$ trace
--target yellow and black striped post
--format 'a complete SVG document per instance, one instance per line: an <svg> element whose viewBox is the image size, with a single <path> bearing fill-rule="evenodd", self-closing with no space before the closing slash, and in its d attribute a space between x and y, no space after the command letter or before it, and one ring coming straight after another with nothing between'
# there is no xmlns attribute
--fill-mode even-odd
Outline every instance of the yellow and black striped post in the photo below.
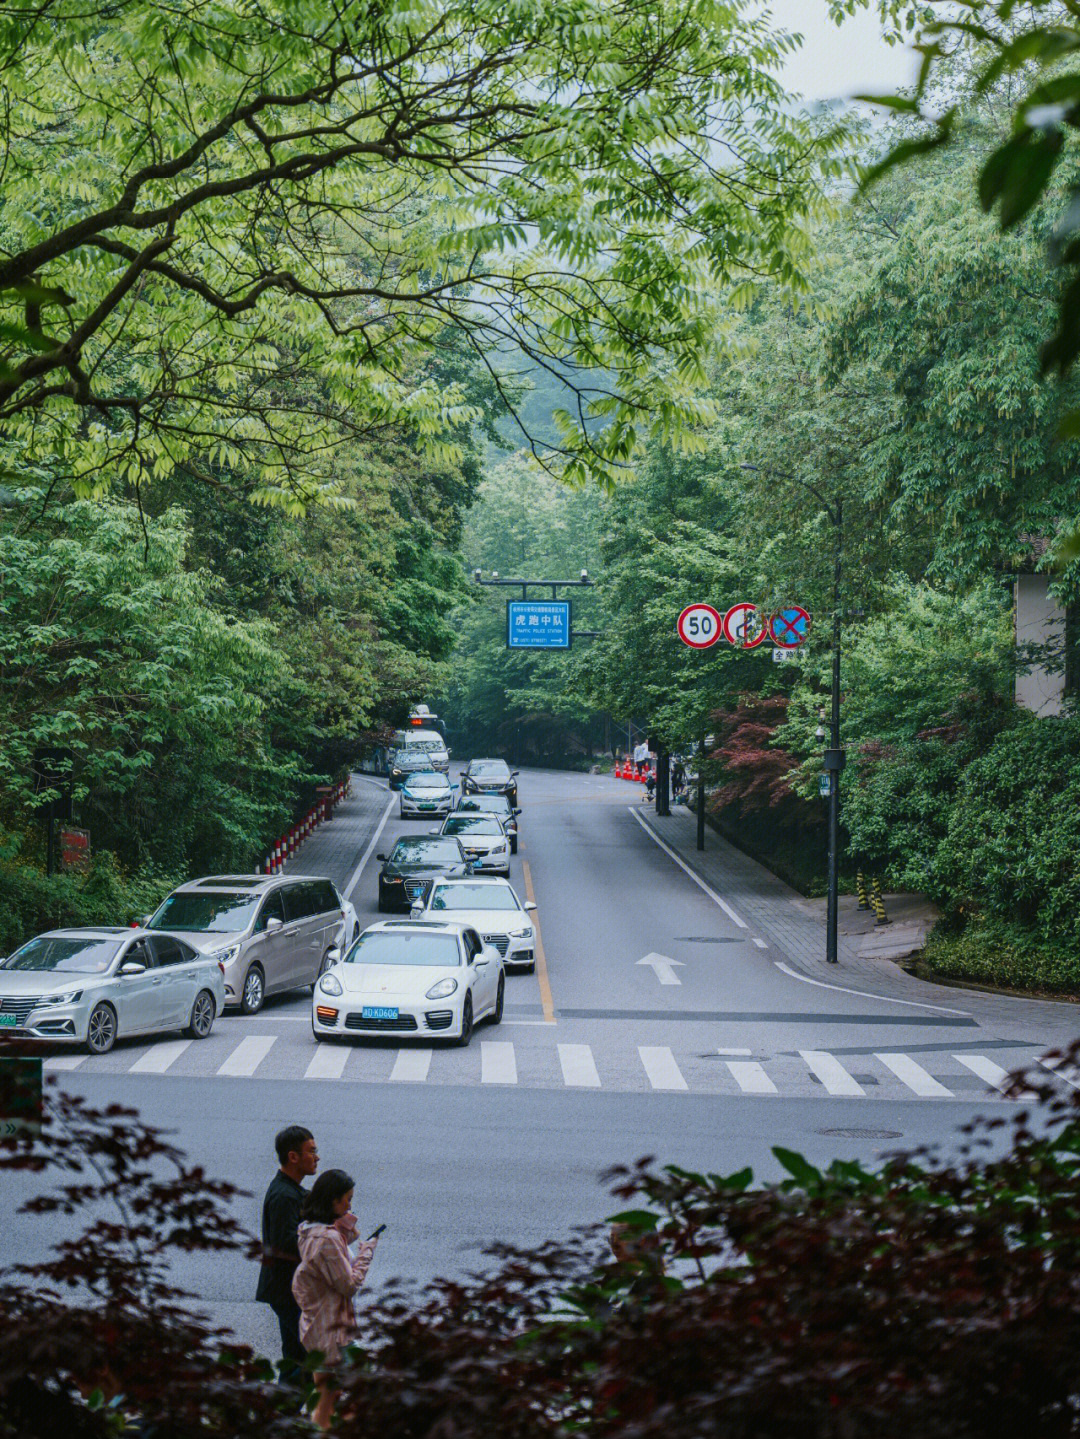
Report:
<svg viewBox="0 0 1080 1439"><path fill-rule="evenodd" d="M875 915L875 925L886 925L891 923L886 914L881 891L881 883L879 877L873 876L871 883L871 902Z"/></svg>
<svg viewBox="0 0 1080 1439"><path fill-rule="evenodd" d="M858 910L863 911L868 911L872 908L868 898L864 872L859 868L857 875Z"/></svg>

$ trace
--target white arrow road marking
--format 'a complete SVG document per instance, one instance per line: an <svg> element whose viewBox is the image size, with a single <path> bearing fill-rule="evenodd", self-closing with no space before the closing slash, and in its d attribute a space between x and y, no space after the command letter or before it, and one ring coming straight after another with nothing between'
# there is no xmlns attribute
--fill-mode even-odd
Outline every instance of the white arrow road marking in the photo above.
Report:
<svg viewBox="0 0 1080 1439"><path fill-rule="evenodd" d="M662 985L681 985L681 981L674 972L673 966L683 967L683 962L671 959L656 953L650 953L638 961L636 965L643 965L651 967Z"/></svg>

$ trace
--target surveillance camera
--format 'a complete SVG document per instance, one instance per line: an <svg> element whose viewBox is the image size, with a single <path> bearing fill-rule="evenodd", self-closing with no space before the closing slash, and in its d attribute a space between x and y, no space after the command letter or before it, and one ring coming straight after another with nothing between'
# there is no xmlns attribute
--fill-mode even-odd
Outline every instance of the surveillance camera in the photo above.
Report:
<svg viewBox="0 0 1080 1439"><path fill-rule="evenodd" d="M475 582L479 583L481 579L482 574L482 570L479 568L475 568L473 576Z"/></svg>
<svg viewBox="0 0 1080 1439"><path fill-rule="evenodd" d="M498 580L499 576L499 571L493 571L492 576L493 580Z"/></svg>
<svg viewBox="0 0 1080 1439"><path fill-rule="evenodd" d="M582 569L581 574L581 581L588 581L588 573L587 569Z"/></svg>

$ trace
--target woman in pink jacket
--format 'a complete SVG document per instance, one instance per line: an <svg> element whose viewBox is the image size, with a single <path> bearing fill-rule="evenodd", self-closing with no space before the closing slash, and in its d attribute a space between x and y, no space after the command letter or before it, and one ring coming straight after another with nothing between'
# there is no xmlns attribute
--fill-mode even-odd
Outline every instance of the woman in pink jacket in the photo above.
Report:
<svg viewBox="0 0 1080 1439"><path fill-rule="evenodd" d="M349 1246L356 1240L357 1219L350 1211L355 1181L343 1170L331 1169L318 1176L303 1202L298 1237L300 1260L291 1285L301 1312L299 1327L301 1341L308 1351L320 1351L327 1365L337 1364L342 1349L354 1339L357 1327L353 1298L367 1275L378 1240L361 1243L350 1254ZM332 1419L336 1394L328 1373L318 1372L314 1379L321 1393L313 1417L320 1429L328 1429Z"/></svg>

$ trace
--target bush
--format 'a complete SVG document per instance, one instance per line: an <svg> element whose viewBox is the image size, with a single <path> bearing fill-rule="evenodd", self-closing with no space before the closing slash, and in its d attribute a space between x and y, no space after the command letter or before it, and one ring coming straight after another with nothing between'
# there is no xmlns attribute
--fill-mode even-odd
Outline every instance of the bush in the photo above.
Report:
<svg viewBox="0 0 1080 1439"><path fill-rule="evenodd" d="M1061 993L1080 993L1080 954L1065 947L1033 941L1031 933L999 921L972 918L961 930L940 925L931 933L921 956L921 964L931 976L970 981L1013 989Z"/></svg>

